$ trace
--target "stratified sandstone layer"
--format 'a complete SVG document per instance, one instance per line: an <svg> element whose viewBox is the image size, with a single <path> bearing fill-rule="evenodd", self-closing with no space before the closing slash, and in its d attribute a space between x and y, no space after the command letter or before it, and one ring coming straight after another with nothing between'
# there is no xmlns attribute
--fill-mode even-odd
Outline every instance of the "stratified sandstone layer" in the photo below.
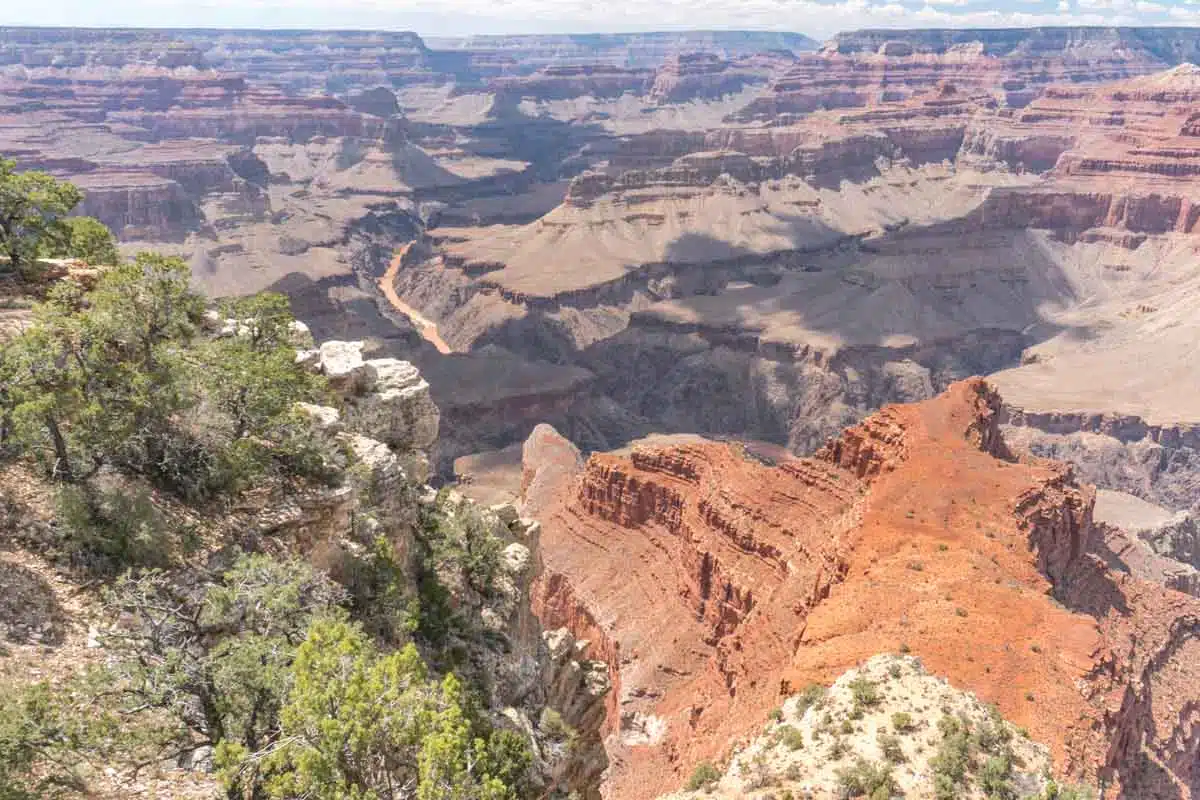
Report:
<svg viewBox="0 0 1200 800"><path fill-rule="evenodd" d="M1000 399L988 385L978 380L955 384L945 395L921 405L888 407L831 442L812 459L788 459L771 466L726 443L634 448L627 455L596 455L574 472L563 448L544 441L527 453L526 496L542 520L546 570L538 603L546 625L563 625L601 645L614 676L609 797L647 798L682 785L695 762L719 757L730 742L758 728L781 699L812 681L827 681L879 651L911 650L933 672L974 693L1051 747L1058 773L1119 782L1125 798L1186 797L1200 789L1200 659L1200 601L1105 567L1092 521L1094 489L1078 486L1069 467L1051 462L1014 463L999 433Z"/></svg>

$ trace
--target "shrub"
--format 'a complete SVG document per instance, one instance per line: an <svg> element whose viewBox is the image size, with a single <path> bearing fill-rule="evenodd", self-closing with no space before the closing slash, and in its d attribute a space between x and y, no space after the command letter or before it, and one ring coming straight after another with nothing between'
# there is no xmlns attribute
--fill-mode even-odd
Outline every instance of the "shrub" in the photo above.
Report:
<svg viewBox="0 0 1200 800"><path fill-rule="evenodd" d="M814 683L807 686L797 697L796 702L797 715L803 716L809 708L815 708L819 707L827 692L826 688L819 684Z"/></svg>
<svg viewBox="0 0 1200 800"><path fill-rule="evenodd" d="M886 734L881 731L877 736L877 742L879 747L886 760L892 763L900 763L906 760L899 738L893 735Z"/></svg>
<svg viewBox="0 0 1200 800"><path fill-rule="evenodd" d="M794 726L790 725L781 725L776 732L776 741L791 751L801 750L804 746L804 740L802 731Z"/></svg>
<svg viewBox="0 0 1200 800"><path fill-rule="evenodd" d="M424 538L429 547L433 569L439 573L459 573L467 584L481 594L488 595L492 593L503 549L503 542L491 529L480 510L474 504L455 507L442 504L425 511L422 528Z"/></svg>
<svg viewBox="0 0 1200 800"><path fill-rule="evenodd" d="M891 718L891 722L894 730L898 732L908 732L912 729L913 723L911 714L904 712L897 712L892 714Z"/></svg>
<svg viewBox="0 0 1200 800"><path fill-rule="evenodd" d="M743 764L742 772L746 783L746 788L753 790L777 785L778 779L769 766L766 752L760 750L748 762Z"/></svg>
<svg viewBox="0 0 1200 800"><path fill-rule="evenodd" d="M715 785L721 779L721 774L711 762L703 761L696 765L691 775L687 784L687 789L691 791L706 790Z"/></svg>
<svg viewBox="0 0 1200 800"><path fill-rule="evenodd" d="M930 761L935 780L935 795L938 800L950 800L959 797L970 763L971 741L968 728L964 722L947 714L940 719L938 725L942 738L938 751Z"/></svg>
<svg viewBox="0 0 1200 800"><path fill-rule="evenodd" d="M988 758L979 772L978 779L980 788L989 800L1015 800L1017 795L1011 781L1012 769L1011 759L1005 755L999 755Z"/></svg>
<svg viewBox="0 0 1200 800"><path fill-rule="evenodd" d="M463 687L453 675L434 681L413 645L386 656L379 653L357 627L343 621L321 620L314 623L296 654L287 704L282 710L280 743L259 757L231 750L221 761L227 787L253 773L260 761L271 797L389 797L393 786L414 786L417 800L482 797L492 800L514 800L525 793L531 756L522 742L509 731L484 731L466 710Z"/></svg>
<svg viewBox="0 0 1200 800"><path fill-rule="evenodd" d="M1074 785L1060 785L1051 780L1038 800L1094 800L1096 793L1090 787Z"/></svg>
<svg viewBox="0 0 1200 800"><path fill-rule="evenodd" d="M165 566L173 549L166 521L145 490L104 490L88 484L61 486L56 493L56 519L62 534L62 544L68 558L76 565L99 570L112 570L126 565L149 566Z"/></svg>
<svg viewBox="0 0 1200 800"><path fill-rule="evenodd" d="M102 640L112 656L108 682L122 686L126 713L132 718L154 716L175 719L176 728L172 738L159 742L165 751L215 746L222 742L254 752L277 736L280 710L287 693L291 663L310 623L319 616L335 612L344 596L339 588L302 561L278 561L262 555L241 556L225 573L192 575L152 570L122 577L104 594L107 616L120 622Z"/></svg>
<svg viewBox="0 0 1200 800"><path fill-rule="evenodd" d="M830 759L836 761L841 759L848 753L849 748L845 741L839 736L835 736L830 746L828 753Z"/></svg>
<svg viewBox="0 0 1200 800"><path fill-rule="evenodd" d="M52 479L67 483L82 483L107 465L143 478L192 502L240 491L266 477L326 479L325 458L310 431L291 411L295 401L320 399L322 382L295 363L295 352L280 336L236 336L210 340L197 336L205 300L190 288L190 270L182 260L143 252L135 261L106 270L90 293L68 283L57 284L34 312L32 324L0 351L0 416L5 417L10 443L41 462ZM276 329L292 322L285 298L271 296L244 301L238 306L259 317L249 330Z"/></svg>
<svg viewBox="0 0 1200 800"><path fill-rule="evenodd" d="M849 685L852 695L855 708L868 708L876 706L880 701L880 697L877 684L865 676L860 674Z"/></svg>
<svg viewBox="0 0 1200 800"><path fill-rule="evenodd" d="M552 740L558 742L569 742L575 739L577 732L563 720L561 713L554 709L547 707L542 710L539 720L538 728Z"/></svg>
<svg viewBox="0 0 1200 800"><path fill-rule="evenodd" d="M867 797L871 800L888 800L898 789L889 766L870 762L859 758L852 767L839 769L836 773L838 789L843 798Z"/></svg>

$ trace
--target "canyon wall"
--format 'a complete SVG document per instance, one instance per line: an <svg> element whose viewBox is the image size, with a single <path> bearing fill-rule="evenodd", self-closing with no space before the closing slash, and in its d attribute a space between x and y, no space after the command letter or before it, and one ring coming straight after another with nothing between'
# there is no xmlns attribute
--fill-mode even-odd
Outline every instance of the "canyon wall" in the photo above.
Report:
<svg viewBox="0 0 1200 800"><path fill-rule="evenodd" d="M1108 568L1096 553L1091 489L1077 485L1071 468L1047 462L1014 463L1000 435L1001 403L993 388L977 381L955 384L945 395L919 406L890 406L828 444L812 459L767 464L728 443L649 441L623 453L594 456L576 471L546 433L526 451L527 499L542 521L547 575L539 599L539 612L603 638L617 693L618 724L607 739L613 762L606 789L610 796L651 797L682 784L696 762L719 756L726 744L758 728L782 698L880 651L912 652L929 669L990 702L1052 749L1056 773L1121 786L1121 797L1185 797L1197 790L1194 650L1199 644L1198 601Z"/></svg>

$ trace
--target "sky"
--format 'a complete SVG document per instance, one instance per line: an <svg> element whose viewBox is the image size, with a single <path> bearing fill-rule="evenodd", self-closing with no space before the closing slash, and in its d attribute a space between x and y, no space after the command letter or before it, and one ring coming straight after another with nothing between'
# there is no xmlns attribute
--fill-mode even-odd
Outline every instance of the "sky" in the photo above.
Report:
<svg viewBox="0 0 1200 800"><path fill-rule="evenodd" d="M837 31L865 27L1018 27L1042 25L1200 25L1200 0L100 0L0 0L0 25L179 27L353 28L414 30L425 36L483 34L616 32L682 29L740 29L797 31L823 40Z"/></svg>

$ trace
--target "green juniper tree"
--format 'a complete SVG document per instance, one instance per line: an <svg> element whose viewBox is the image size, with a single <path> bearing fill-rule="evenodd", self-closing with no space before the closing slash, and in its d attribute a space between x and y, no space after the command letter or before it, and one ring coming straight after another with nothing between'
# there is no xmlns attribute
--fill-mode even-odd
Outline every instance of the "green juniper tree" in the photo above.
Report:
<svg viewBox="0 0 1200 800"><path fill-rule="evenodd" d="M36 271L37 257L43 246L57 239L62 239L62 221L83 199L83 193L70 183L60 181L46 173L37 171L17 172L15 161L0 158L0 257L4 257L7 263L0 268L6 268L24 277L31 277Z"/></svg>

